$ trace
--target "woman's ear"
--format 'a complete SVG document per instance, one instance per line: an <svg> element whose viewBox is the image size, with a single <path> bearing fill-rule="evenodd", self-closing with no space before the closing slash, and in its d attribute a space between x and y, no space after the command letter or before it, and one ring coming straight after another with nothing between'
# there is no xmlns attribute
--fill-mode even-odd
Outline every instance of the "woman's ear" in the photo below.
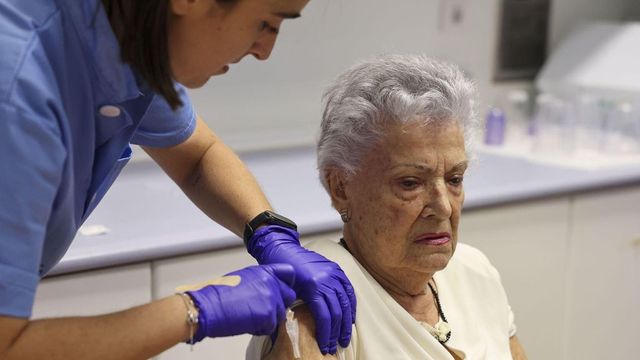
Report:
<svg viewBox="0 0 640 360"><path fill-rule="evenodd" d="M333 168L329 169L325 173L325 178L328 185L329 191L334 208L339 210L344 209L348 207L348 197L346 189L346 177L343 171Z"/></svg>

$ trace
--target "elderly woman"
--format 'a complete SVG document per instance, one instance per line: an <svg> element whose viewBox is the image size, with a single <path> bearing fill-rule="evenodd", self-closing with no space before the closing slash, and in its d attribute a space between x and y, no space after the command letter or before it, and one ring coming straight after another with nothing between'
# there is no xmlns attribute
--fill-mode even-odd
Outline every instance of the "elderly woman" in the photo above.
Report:
<svg viewBox="0 0 640 360"><path fill-rule="evenodd" d="M293 346L283 323L277 336L254 338L247 353L249 358L292 359L295 346L303 359L327 358L348 359L525 359L524 352L515 335L514 317L497 271L479 250L458 242L458 229L464 197L463 178L469 162L469 142L476 126L473 105L474 86L457 67L424 57L386 56L359 64L342 74L325 94L324 113L317 153L320 178L344 224L343 237L339 242L319 241L306 246L339 264L354 285L358 304L358 313L349 347L338 349L337 355L321 354L313 339L315 325L305 306L296 307L295 311L299 326L299 344Z"/></svg>

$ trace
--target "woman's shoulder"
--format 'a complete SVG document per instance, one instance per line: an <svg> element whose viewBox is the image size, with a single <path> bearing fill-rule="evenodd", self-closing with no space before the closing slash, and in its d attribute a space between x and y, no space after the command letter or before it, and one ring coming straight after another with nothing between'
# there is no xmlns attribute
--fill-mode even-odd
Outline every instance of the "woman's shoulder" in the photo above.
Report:
<svg viewBox="0 0 640 360"><path fill-rule="evenodd" d="M482 251L475 247L471 245L464 243L459 242L456 247L453 258L476 261L481 262L487 262L489 261L486 255Z"/></svg>
<svg viewBox="0 0 640 360"><path fill-rule="evenodd" d="M364 280L366 270L361 266L356 258L352 256L350 252L346 250L343 246L338 243L338 239L328 238L320 238L305 244L304 247L321 255L339 265L352 282L357 281Z"/></svg>
<svg viewBox="0 0 640 360"><path fill-rule="evenodd" d="M457 272L459 277L461 272L468 273L477 276L499 280L499 274L497 270L486 255L480 250L470 245L462 243L458 243L454 254L445 270L448 272Z"/></svg>
<svg viewBox="0 0 640 360"><path fill-rule="evenodd" d="M316 252L333 261L339 264L345 261L351 257L350 253L339 244L337 239L333 239L328 237L324 238L316 239L308 243L304 244L304 247L309 250Z"/></svg>
<svg viewBox="0 0 640 360"><path fill-rule="evenodd" d="M315 337L315 322L309 309L306 304L301 304L293 309L294 313L294 318L298 329L297 336L297 350L301 356L299 357L294 357L294 342L286 331L287 325L285 321L281 322L278 327L275 343L272 343L270 336L254 336L249 343L246 353L246 360L276 360L300 358L306 359L331 360L343 359L345 356L328 354L323 355L318 347ZM339 353L345 353L345 349L339 348Z"/></svg>
<svg viewBox="0 0 640 360"><path fill-rule="evenodd" d="M328 249L332 249L336 247L336 246L341 247L339 243L339 239L332 238L328 236L326 238L324 237L317 238L309 242L304 244L304 247L311 250L316 251L315 249L321 250Z"/></svg>

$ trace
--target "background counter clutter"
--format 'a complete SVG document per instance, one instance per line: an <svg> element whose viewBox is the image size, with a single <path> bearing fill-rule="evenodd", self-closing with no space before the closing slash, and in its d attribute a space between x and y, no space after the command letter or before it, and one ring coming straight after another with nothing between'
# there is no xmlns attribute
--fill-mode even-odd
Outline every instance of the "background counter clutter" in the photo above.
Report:
<svg viewBox="0 0 640 360"><path fill-rule="evenodd" d="M543 159L547 161L587 168L599 168L613 165L634 164L640 160L640 72L636 70L640 59L640 22L612 23L596 22L584 26L573 32L552 52L534 82L535 88L530 91L519 89L509 91L486 115L486 130L483 142L492 148L509 154Z"/></svg>
<svg viewBox="0 0 640 360"><path fill-rule="evenodd" d="M460 240L478 247L489 256L500 271L518 319L520 337L531 358L597 359L618 350L621 357L639 345L632 339L640 330L640 314L633 310L640 301L640 286L636 280L640 270L640 224L637 220L640 200L640 163L594 169L550 163L482 150L465 177L466 194L465 217L461 224ZM177 285L207 280L211 273L221 274L255 261L243 249L241 240L201 215L173 183L153 163L135 162L126 169L85 226L89 228L99 226L109 230L92 235L80 235L65 257L39 289L34 316L41 317L79 310L95 314L169 295ZM245 155L243 159L261 183L274 207L284 214L296 214L303 241L314 238L336 239L335 234L341 227L316 176L314 148L292 148ZM248 336L214 339L195 348L194 358L208 359L213 351L233 357L244 352ZM615 318L618 327L617 340L626 347L605 350L596 344L608 334L610 318ZM158 359L180 359L189 351L187 346L171 349ZM592 317L604 303L609 303L607 317ZM104 294L103 281L119 289ZM278 180L289 175L299 180L285 184ZM198 279L195 269L211 268ZM545 316L540 316L540 307L545 309ZM126 199L127 206L118 206ZM161 214L159 209L171 209Z"/></svg>

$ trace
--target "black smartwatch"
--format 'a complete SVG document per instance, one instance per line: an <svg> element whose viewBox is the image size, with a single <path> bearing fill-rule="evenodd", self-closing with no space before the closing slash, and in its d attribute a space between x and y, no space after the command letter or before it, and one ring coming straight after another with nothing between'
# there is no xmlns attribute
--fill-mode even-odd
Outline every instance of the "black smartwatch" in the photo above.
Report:
<svg viewBox="0 0 640 360"><path fill-rule="evenodd" d="M266 210L258 215L248 223L245 226L243 237L245 246L247 246L249 241L258 227L264 225L277 225L285 227L297 231L297 225L291 220L270 210Z"/></svg>

